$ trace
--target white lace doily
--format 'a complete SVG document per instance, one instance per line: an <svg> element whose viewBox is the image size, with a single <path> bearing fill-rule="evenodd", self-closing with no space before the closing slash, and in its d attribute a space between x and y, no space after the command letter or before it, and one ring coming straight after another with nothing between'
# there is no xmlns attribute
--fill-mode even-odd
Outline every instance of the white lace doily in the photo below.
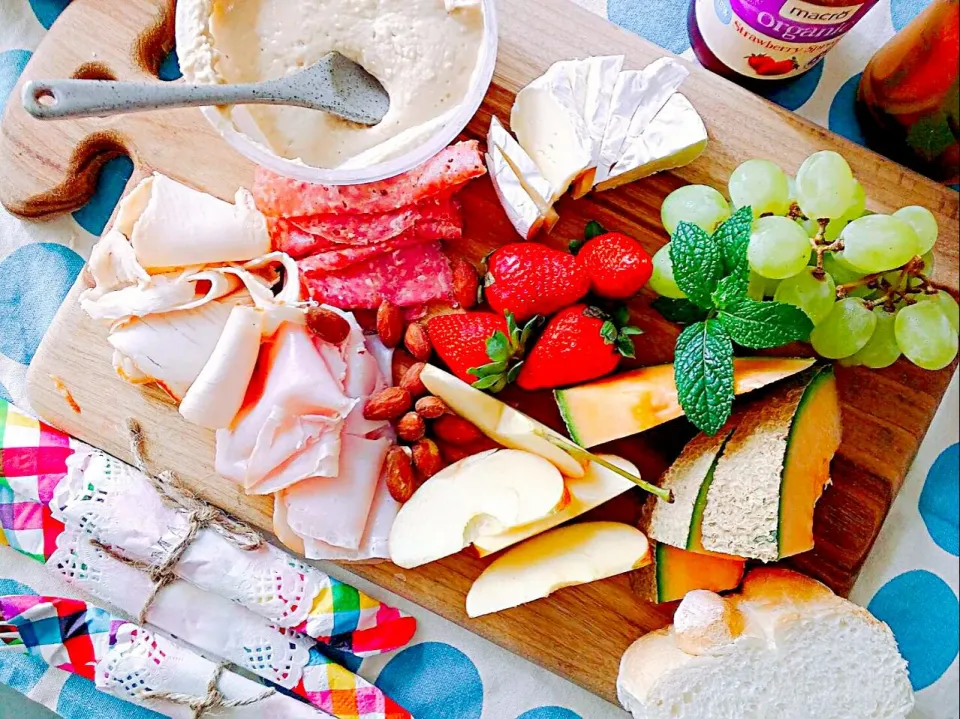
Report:
<svg viewBox="0 0 960 719"><path fill-rule="evenodd" d="M193 717L193 711L186 706L167 701L147 698L150 693L162 692L205 697L209 680L216 670L216 665L176 642L129 622L118 628L116 643L96 668L95 681L98 689L178 719ZM279 693L273 694L249 706L229 708L222 707L211 711L210 716L237 719L259 719L269 717L297 719L315 719L324 715L311 706ZM267 689L263 686L229 671L223 671L217 686L227 700L242 700L259 696Z"/></svg>
<svg viewBox="0 0 960 719"><path fill-rule="evenodd" d="M174 581L159 591L149 609L146 619L153 625L188 642L202 650L223 658L283 687L292 688L300 681L313 641L302 634L273 626L244 607L183 581ZM112 604L132 616L137 616L152 591L152 583L146 574L111 557L92 544L86 534L70 526L57 539L57 548L46 564L65 577L68 582L85 590L102 601Z"/></svg>
<svg viewBox="0 0 960 719"><path fill-rule="evenodd" d="M52 510L66 524L73 525L130 558L149 563L160 562L187 532L189 525L187 513L165 503L150 482L141 472L99 451L79 451L67 460L68 471L55 490ZM306 619L325 578L321 572L296 560L278 548L265 543L257 550L245 551L213 529L200 530L175 569L178 576L200 587L244 606L278 626L296 627Z"/></svg>

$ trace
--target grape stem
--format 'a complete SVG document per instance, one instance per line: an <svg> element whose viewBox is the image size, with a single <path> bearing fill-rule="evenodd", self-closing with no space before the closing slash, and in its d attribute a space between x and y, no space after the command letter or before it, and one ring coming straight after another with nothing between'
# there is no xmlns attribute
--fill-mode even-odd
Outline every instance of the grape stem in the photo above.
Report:
<svg viewBox="0 0 960 719"><path fill-rule="evenodd" d="M895 312L897 301L901 300L908 305L917 302L911 295L926 294L935 294L942 288L921 272L925 262L920 256L916 256L899 268L885 272L873 273L856 280L837 286L837 298L842 299L851 291L859 287L866 286L884 291L882 295L874 299L863 301L868 310L882 305L888 312ZM893 284L885 276L894 272L899 272L897 279ZM910 281L914 279L920 280L919 285L911 286Z"/></svg>
<svg viewBox="0 0 960 719"><path fill-rule="evenodd" d="M829 252L837 252L843 250L843 242L839 238L830 244L825 241L825 234L827 227L830 222L830 218L817 218L818 229L817 234L810 240L813 251L817 254L816 265L812 273L815 278L822 281L826 275L823 265L823 259L825 254Z"/></svg>

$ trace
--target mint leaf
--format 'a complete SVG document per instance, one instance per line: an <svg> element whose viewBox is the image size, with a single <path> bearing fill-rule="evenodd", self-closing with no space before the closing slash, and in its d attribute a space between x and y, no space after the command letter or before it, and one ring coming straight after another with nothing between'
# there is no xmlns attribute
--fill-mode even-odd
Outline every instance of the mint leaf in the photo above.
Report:
<svg viewBox="0 0 960 719"><path fill-rule="evenodd" d="M807 339L813 328L813 323L803 311L793 305L775 302L760 302L744 297L736 303L725 306L718 314L717 318L734 342L744 347L758 349L777 347L792 341Z"/></svg>
<svg viewBox="0 0 960 719"><path fill-rule="evenodd" d="M678 286L691 301L702 308L709 309L713 308L712 294L723 274L723 268L720 247L702 229L692 223L680 222L673 235L669 248L669 253L673 267L674 278Z"/></svg>
<svg viewBox="0 0 960 719"><path fill-rule="evenodd" d="M714 303L717 308L722 309L729 305L738 303L739 301L747 296L749 285L749 275L745 283L743 275L733 274L722 278L712 296Z"/></svg>
<svg viewBox="0 0 960 719"><path fill-rule="evenodd" d="M725 275L731 278L728 283L729 287L724 290L724 296L727 300L746 295L749 283L750 271L747 251L753 222L752 207L746 206L739 209L716 229L712 237L720 247L722 263Z"/></svg>
<svg viewBox="0 0 960 719"><path fill-rule="evenodd" d="M584 235L586 242L607 233L607 231L598 221L591 221L586 224Z"/></svg>
<svg viewBox="0 0 960 719"><path fill-rule="evenodd" d="M651 306L659 312L663 317L669 321L681 324L691 324L705 319L707 315L705 311L687 299L682 298L678 299L663 297L659 297L653 301Z"/></svg>
<svg viewBox="0 0 960 719"><path fill-rule="evenodd" d="M733 351L731 339L722 325L714 318L687 327L678 337L675 353L675 377L679 403L690 420L697 428L709 435L715 435L730 416L734 396Z"/></svg>

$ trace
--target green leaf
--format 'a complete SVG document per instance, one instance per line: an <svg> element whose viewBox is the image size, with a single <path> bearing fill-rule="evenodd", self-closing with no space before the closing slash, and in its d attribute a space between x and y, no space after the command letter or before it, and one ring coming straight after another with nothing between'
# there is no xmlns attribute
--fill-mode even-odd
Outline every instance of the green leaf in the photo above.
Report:
<svg viewBox="0 0 960 719"><path fill-rule="evenodd" d="M467 373L480 378L492 375L498 375L503 373L507 368L507 361L499 361L468 369Z"/></svg>
<svg viewBox="0 0 960 719"><path fill-rule="evenodd" d="M652 302L652 306L667 320L681 324L691 324L706 319L708 313L689 300L684 298L677 299L664 297L659 297Z"/></svg>
<svg viewBox="0 0 960 719"><path fill-rule="evenodd" d="M681 222L674 233L670 246L669 252L673 267L675 282L693 303L705 309L713 308L712 294L723 274L722 260L719 245L699 227L691 223Z"/></svg>
<svg viewBox="0 0 960 719"><path fill-rule="evenodd" d="M624 357L632 359L636 356L634 344L627 335L620 335L616 341L616 347L619 354Z"/></svg>
<svg viewBox="0 0 960 719"><path fill-rule="evenodd" d="M736 303L728 305L718 313L718 319L734 342L744 347L758 349L777 347L792 341L806 340L813 328L813 323L803 311L793 305L775 302L761 302L748 298L743 298Z"/></svg>
<svg viewBox="0 0 960 719"><path fill-rule="evenodd" d="M568 249L571 254L575 255L581 250L584 245L586 241L581 239L576 239L568 242Z"/></svg>
<svg viewBox="0 0 960 719"><path fill-rule="evenodd" d="M752 207L748 206L740 208L730 217L718 226L711 237L720 247L724 273L729 274L744 267L748 267L747 252L753 221Z"/></svg>
<svg viewBox="0 0 960 719"><path fill-rule="evenodd" d="M612 320L606 320L601 327L600 334L606 344L612 344L617 340L618 334L618 329Z"/></svg>
<svg viewBox="0 0 960 719"><path fill-rule="evenodd" d="M636 335L640 335L645 334L643 330L637 327L631 326L625 326L620 329L620 334L625 336Z"/></svg>
<svg viewBox="0 0 960 719"><path fill-rule="evenodd" d="M717 287L712 296L715 306L720 309L730 305L735 304L747 296L750 284L749 281L749 274L745 276L737 273L725 277L719 282Z"/></svg>
<svg viewBox="0 0 960 719"><path fill-rule="evenodd" d="M489 375L479 379L472 384L472 387L482 390L490 389L502 379L499 375Z"/></svg>
<svg viewBox="0 0 960 719"><path fill-rule="evenodd" d="M522 361L514 364L509 370L506 375L507 383L513 383L517 378L523 365Z"/></svg>
<svg viewBox="0 0 960 719"><path fill-rule="evenodd" d="M584 235L586 242L607 233L607 230L601 226L599 222L595 221L591 221L586 224Z"/></svg>
<svg viewBox="0 0 960 719"><path fill-rule="evenodd" d="M509 348L511 353L515 351L520 340L520 331L516 323L514 314L509 311L505 312L505 316L510 344Z"/></svg>
<svg viewBox="0 0 960 719"><path fill-rule="evenodd" d="M511 355L510 346L510 342L507 337L503 332L498 330L486 340L486 349L488 357L495 362L507 361Z"/></svg>
<svg viewBox="0 0 960 719"><path fill-rule="evenodd" d="M956 139L951 131L946 113L941 110L932 115L921 118L909 128L906 140L908 145L924 159L929 161L935 159L945 150L955 143Z"/></svg>
<svg viewBox="0 0 960 719"><path fill-rule="evenodd" d="M720 323L714 318L688 326L678 337L675 355L675 381L677 386L679 403L692 423L708 435L715 435L729 418L734 396L733 361L733 349L730 337Z"/></svg>
<svg viewBox="0 0 960 719"><path fill-rule="evenodd" d="M531 334L546 320L542 315L536 315L526 323L521 333L519 341L519 349L526 348Z"/></svg>

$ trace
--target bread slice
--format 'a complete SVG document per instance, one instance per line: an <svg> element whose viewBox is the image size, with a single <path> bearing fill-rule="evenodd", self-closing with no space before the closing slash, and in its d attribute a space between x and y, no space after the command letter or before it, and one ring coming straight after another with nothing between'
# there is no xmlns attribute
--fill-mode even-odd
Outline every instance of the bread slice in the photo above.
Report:
<svg viewBox="0 0 960 719"><path fill-rule="evenodd" d="M673 626L647 635L635 642L622 657L617 684L618 698L635 719L895 719L907 717L915 702L906 667L890 629L859 606L837 596L820 583L786 569L762 567L750 571L739 594L722 597L708 591L691 591L679 605Z"/></svg>

